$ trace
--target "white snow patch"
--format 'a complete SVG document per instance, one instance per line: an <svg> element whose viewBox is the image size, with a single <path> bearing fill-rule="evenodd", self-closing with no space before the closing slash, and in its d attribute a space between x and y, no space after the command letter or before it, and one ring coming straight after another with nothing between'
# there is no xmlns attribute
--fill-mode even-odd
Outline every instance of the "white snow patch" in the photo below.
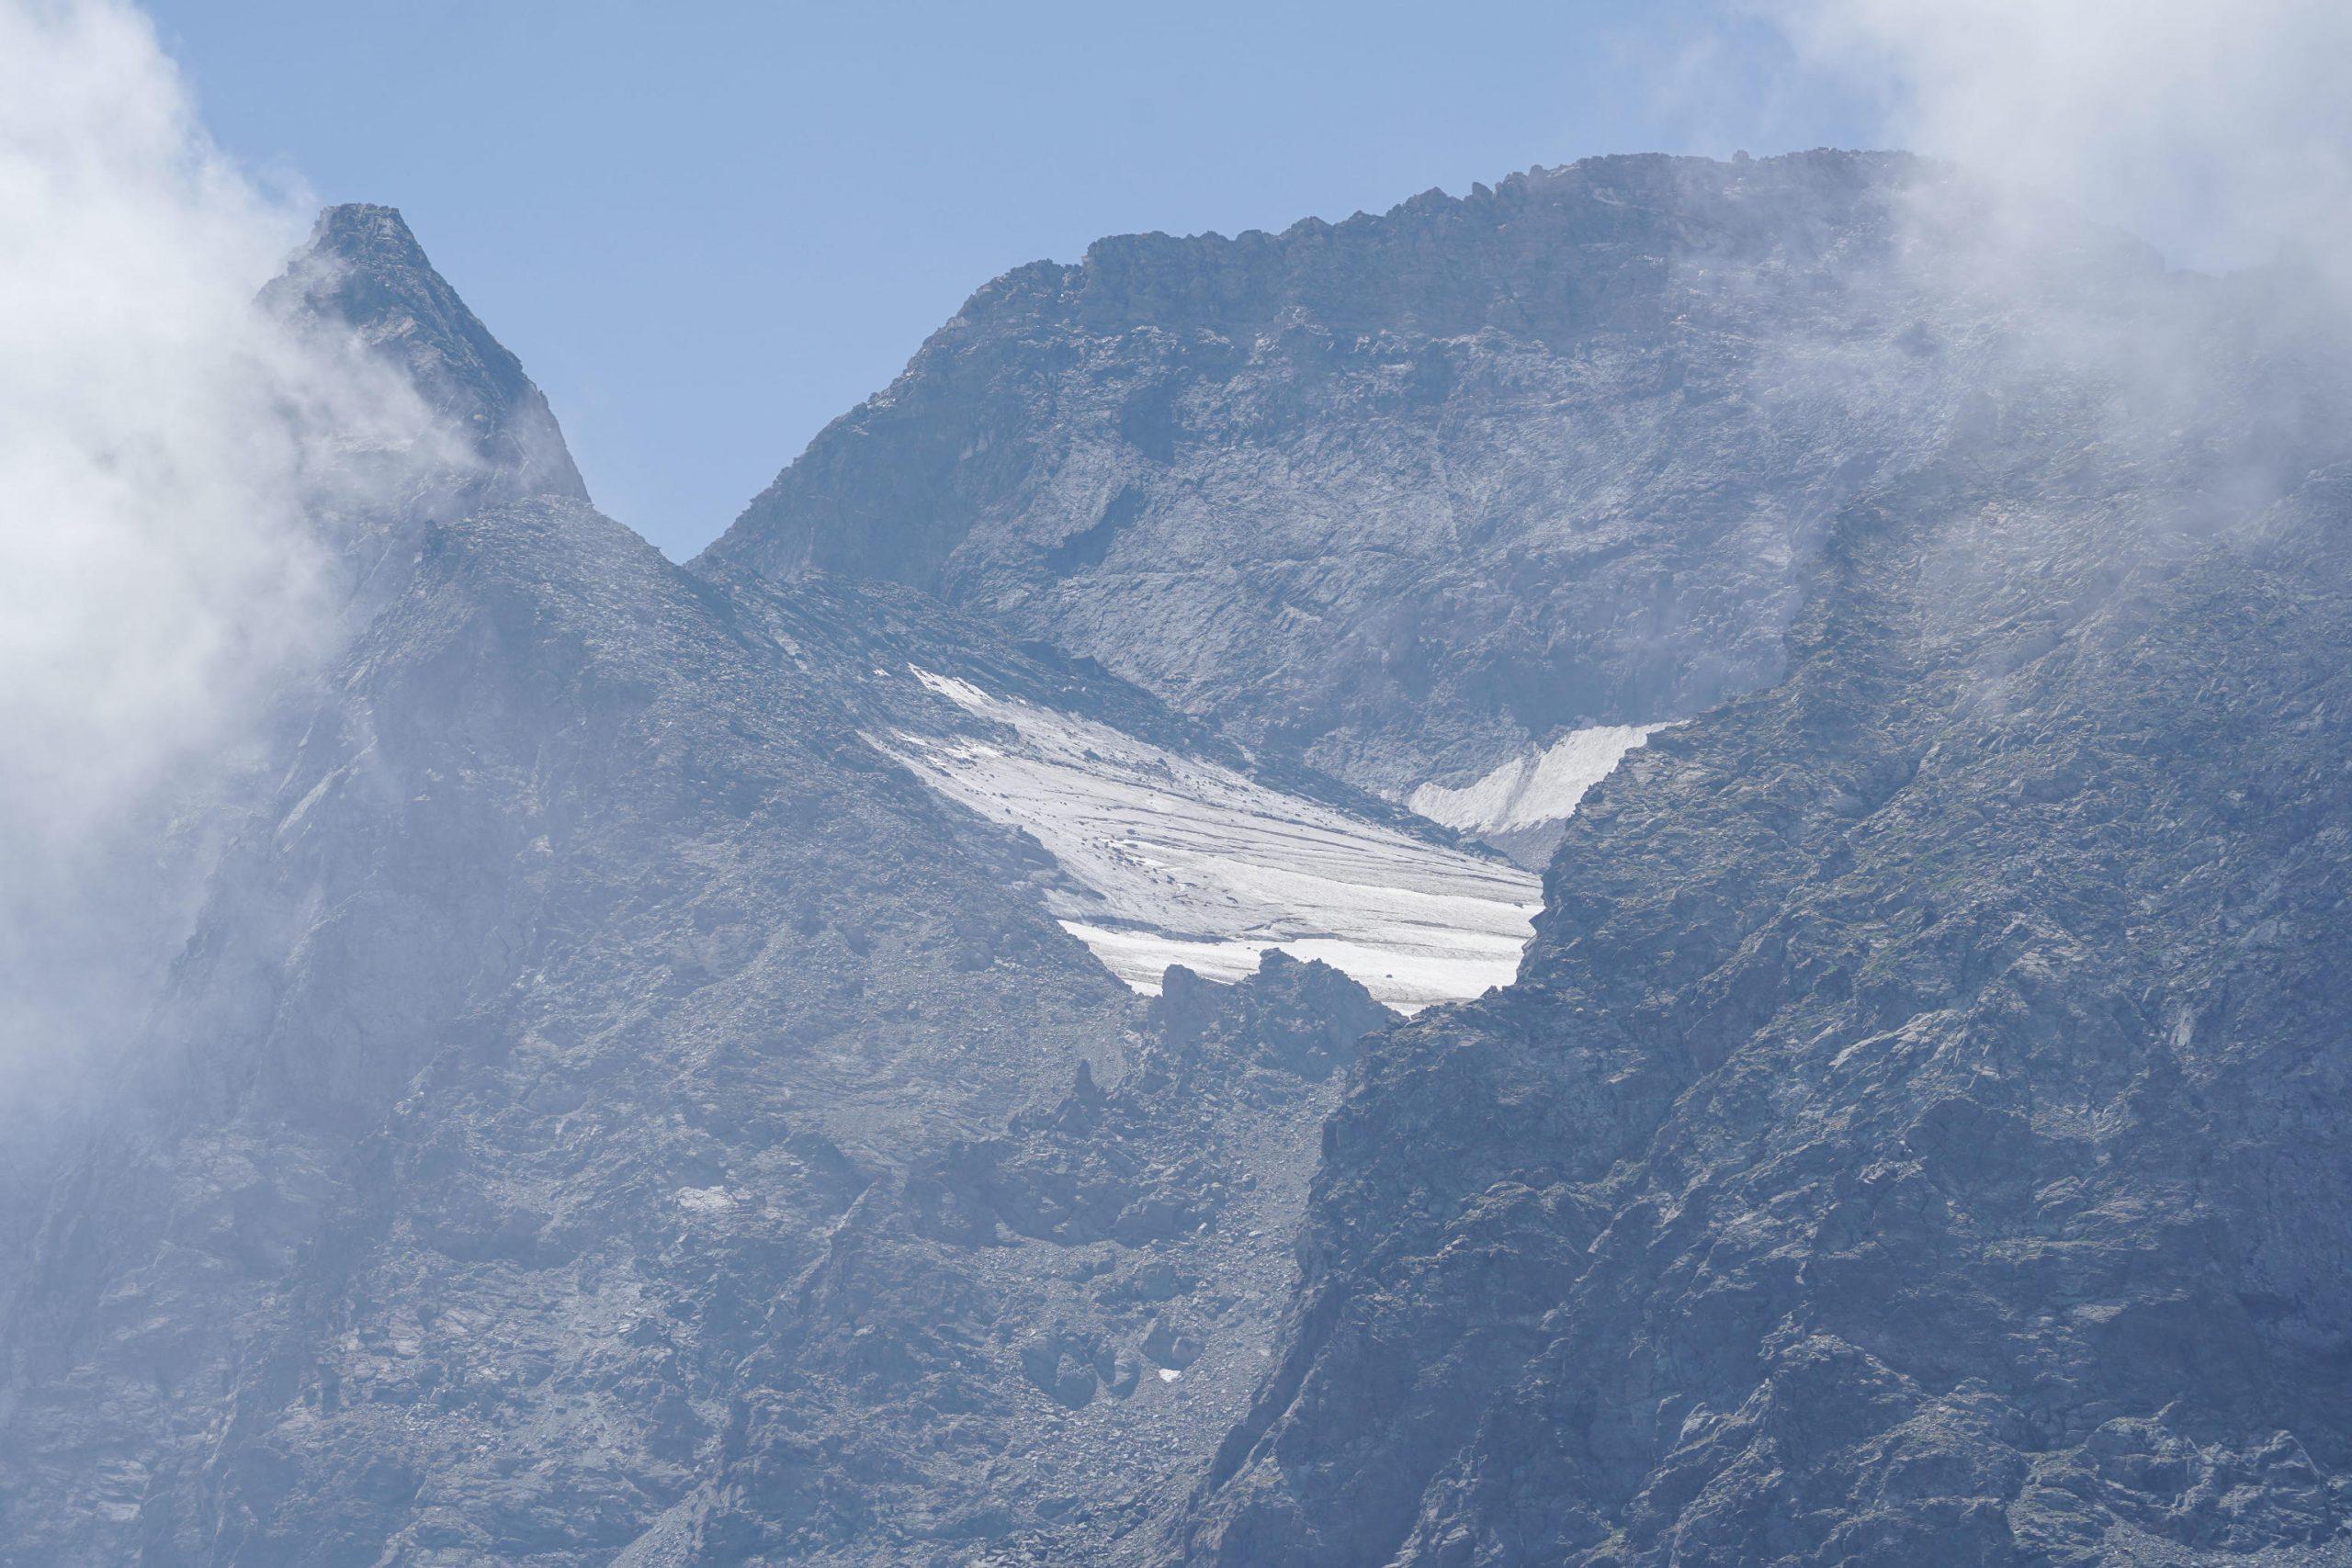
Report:
<svg viewBox="0 0 2352 1568"><path fill-rule="evenodd" d="M1180 1381L1183 1375L1182 1371L1176 1369L1169 1368L1160 1368L1158 1374L1160 1381L1170 1383Z"/></svg>
<svg viewBox="0 0 2352 1568"><path fill-rule="evenodd" d="M1017 701L999 702L975 684L956 678L933 672L910 665L909 670L924 687L980 716L1010 722L1003 715L1030 705Z"/></svg>
<svg viewBox="0 0 2352 1568"><path fill-rule="evenodd" d="M674 1195L680 1205L690 1212L700 1213L719 1213L732 1212L740 1200L722 1185L709 1188L683 1188Z"/></svg>
<svg viewBox="0 0 2352 1568"><path fill-rule="evenodd" d="M1508 761L1471 784L1455 789L1430 783L1414 789L1405 804L1417 814L1464 832L1482 834L1521 830L1568 819L1589 789L1610 774L1628 754L1665 724L1595 727L1571 732L1545 750Z"/></svg>
<svg viewBox="0 0 2352 1568"><path fill-rule="evenodd" d="M1332 964L1400 1011L1476 996L1512 979L1541 900L1539 879L1519 867L1440 846L1255 782L1234 770L1148 744L1107 725L986 693L967 682L913 669L932 692L1014 733L1011 742L906 734L869 739L944 795L994 820L1029 830L1079 886L1050 897L1053 913L1129 987L1154 995L1170 963L1228 981L1254 971L1266 947Z"/></svg>

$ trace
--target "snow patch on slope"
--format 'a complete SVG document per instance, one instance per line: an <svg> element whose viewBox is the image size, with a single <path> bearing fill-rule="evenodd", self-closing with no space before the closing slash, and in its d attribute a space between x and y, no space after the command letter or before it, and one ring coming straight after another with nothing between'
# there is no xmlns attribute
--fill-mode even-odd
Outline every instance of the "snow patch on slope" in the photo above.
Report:
<svg viewBox="0 0 2352 1568"><path fill-rule="evenodd" d="M1476 996L1511 980L1542 899L1538 879L1520 868L1427 842L1256 782L1234 770L1147 743L1110 726L991 694L954 677L912 670L928 689L1001 729L988 736L898 734L868 739L942 794L991 819L1030 831L1057 861L1076 886L1052 897L1054 915L1133 989L1156 995L1167 965L1178 962L1212 979L1235 980L1255 972L1265 947L1333 964L1400 1011Z"/></svg>
<svg viewBox="0 0 2352 1568"><path fill-rule="evenodd" d="M1665 725L1600 726L1572 732L1542 751L1508 761L1467 785L1453 788L1430 783L1414 790L1405 804L1417 814L1464 832L1480 835L1514 833L1569 818L1586 794L1617 767L1623 758Z"/></svg>

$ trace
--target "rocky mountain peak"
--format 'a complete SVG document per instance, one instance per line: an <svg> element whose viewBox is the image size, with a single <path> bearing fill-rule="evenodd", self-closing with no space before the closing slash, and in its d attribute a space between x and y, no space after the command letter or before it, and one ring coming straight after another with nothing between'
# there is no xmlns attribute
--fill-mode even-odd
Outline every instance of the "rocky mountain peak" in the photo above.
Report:
<svg viewBox="0 0 2352 1568"><path fill-rule="evenodd" d="M313 227L311 247L356 267L371 265L391 272L432 273L432 265L398 208L374 203L355 202L333 205L322 209Z"/></svg>
<svg viewBox="0 0 2352 1568"><path fill-rule="evenodd" d="M408 376L431 408L463 435L476 455L503 476L516 495L542 494L585 501L588 492L548 403L515 355L498 342L432 264L399 210L387 206L352 202L323 210L306 246L264 293L266 302L297 319L342 327Z"/></svg>

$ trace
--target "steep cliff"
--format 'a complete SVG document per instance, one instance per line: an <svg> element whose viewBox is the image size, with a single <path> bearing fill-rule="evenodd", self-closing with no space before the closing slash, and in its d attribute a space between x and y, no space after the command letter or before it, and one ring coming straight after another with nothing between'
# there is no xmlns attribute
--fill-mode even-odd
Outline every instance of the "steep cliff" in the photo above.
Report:
<svg viewBox="0 0 2352 1568"><path fill-rule="evenodd" d="M2342 1156L2352 698L2340 652L2352 624L2339 329L2282 277L2219 288L2178 279L2148 332L2195 322L2192 417L2143 424L2131 386L2030 433L1983 433L1840 511L1811 572L1779 684L1654 739L1569 827L1518 986L1382 1037L1329 1130L1283 1361L1223 1451L1170 1557L1217 1562L2321 1562L2344 1561L2352 1517L2352 1278L2343 1262L2352 1171Z"/></svg>

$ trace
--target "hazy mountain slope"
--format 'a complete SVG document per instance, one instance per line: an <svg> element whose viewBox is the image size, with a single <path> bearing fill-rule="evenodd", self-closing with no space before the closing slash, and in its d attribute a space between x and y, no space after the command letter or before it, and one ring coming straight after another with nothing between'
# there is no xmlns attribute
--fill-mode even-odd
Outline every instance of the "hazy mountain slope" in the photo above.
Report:
<svg viewBox="0 0 2352 1568"><path fill-rule="evenodd" d="M1298 1271L1292 1247L1323 1120L1361 1034L1392 1021L1356 985L1327 967L1271 955L1259 974L1227 988L1171 970L1115 1085L1082 1066L1070 1089L985 1135L954 1141L915 1162L893 1192L878 1187L829 1236L824 1264L797 1280L742 1372L741 1416L704 1490L643 1539L644 1561L1096 1562L1168 1517L1236 1418L1272 1358L1273 1328Z"/></svg>
<svg viewBox="0 0 2352 1568"><path fill-rule="evenodd" d="M1171 1557L1221 1562L2317 1562L2343 1561L2352 1517L2352 1281L2341 1250L2352 1213L2346 1120L2352 689L2340 654L2352 629L2340 341L2299 316L2287 352L2243 347L2264 299L2184 306L2201 343L2191 423L2140 423L2132 386L2072 417L1958 442L1934 466L1843 511L1818 559L1779 686L1651 739L1570 826L1520 985L1383 1037L1328 1133L1283 1363L1226 1448ZM2292 297L2291 277L2235 291Z"/></svg>
<svg viewBox="0 0 2352 1568"><path fill-rule="evenodd" d="M290 333L253 345L253 353L301 365L281 436L300 453L300 471L283 476L308 514L313 540L285 539L298 589L269 611L291 626L271 626L259 641L334 648L405 582L424 527L492 502L543 491L585 497L543 397L427 263L397 212L379 207L337 207L322 214L308 243L261 298ZM10 848L12 912L0 964L12 984L6 1004L23 1066L0 1104L0 1236L25 1207L11 1198L92 1110L89 1092L107 1077L193 928L206 881L243 817L265 801L314 695L302 667L273 669L285 685L252 705L213 694L216 721L103 832L77 847L71 868L51 865L64 849L32 840ZM43 838L47 829L30 821L13 826ZM407 388L415 387L426 410L411 408Z"/></svg>
<svg viewBox="0 0 2352 1568"><path fill-rule="evenodd" d="M1231 772L1253 761L1097 670L1031 653L901 588L692 577L570 493L500 499L570 468L492 443L464 474L332 531L351 553L355 634L317 682L294 694L271 780L213 874L201 919L93 1134L34 1192L0 1292L0 1561L21 1562L657 1562L775 1553L850 1562L966 1561L977 1548L1063 1535L1087 1551L1167 1511L1240 1413L1296 1269L1289 1249L1335 1067L1387 1014L1331 970L1277 962L1236 990L1181 979L1153 1011L1054 922L1046 897L1066 876L1039 848L932 792L865 736L974 721L909 671L918 661ZM317 276L372 278L361 334L426 366L500 365L393 214L326 220ZM545 411L520 376L455 374L445 409L507 410L529 428ZM1338 785L1276 770L1250 774L1346 809L1402 821Z"/></svg>
<svg viewBox="0 0 2352 1568"><path fill-rule="evenodd" d="M1114 1059L1130 999L1022 894L1015 845L956 834L926 796L713 615L693 584L628 534L570 502L491 511L430 536L424 570L352 651L272 810L231 865L143 1061L165 1092L139 1122L110 1131L60 1202L56 1221L96 1250L87 1285L65 1277L84 1250L57 1236L10 1335L18 1363L79 1363L66 1385L33 1394L47 1452L175 1555L324 1561L405 1538L503 1555L617 1549L724 1423L694 1377L652 1377L674 1352L623 1337L738 1332L817 1257L833 1217L933 1127L986 1127L1069 1073L1081 1043ZM77 1417L94 1409L190 1428L186 1448L134 1428L113 1467L78 1451ZM742 1184L741 1212L706 1213L685 1194ZM605 1362L630 1385L617 1393L593 1372ZM526 1451L544 1482L513 1477Z"/></svg>
<svg viewBox="0 0 2352 1568"><path fill-rule="evenodd" d="M808 567L920 584L1108 667L1246 739L1293 743L1337 775L1398 798L1430 781L1461 786L1574 726L1680 717L1772 679L1810 544L1840 500L1929 453L1962 409L1979 344L1938 321L1898 271L1902 195L1920 170L1902 157L1825 152L1731 164L1657 157L1602 159L1516 176L1457 200L1432 191L1385 214L1235 237L1130 236L1099 242L1078 265L1028 265L990 283L926 344L895 384L824 431L704 558L783 574Z"/></svg>

